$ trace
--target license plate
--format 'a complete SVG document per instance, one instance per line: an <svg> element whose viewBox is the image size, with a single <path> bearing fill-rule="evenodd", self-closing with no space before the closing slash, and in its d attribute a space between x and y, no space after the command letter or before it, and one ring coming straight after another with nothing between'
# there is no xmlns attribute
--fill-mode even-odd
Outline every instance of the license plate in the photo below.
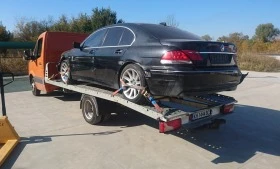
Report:
<svg viewBox="0 0 280 169"><path fill-rule="evenodd" d="M193 116L192 117L191 120L196 120L206 117L210 116L212 114L212 110L210 109L205 109L207 110L203 110L195 113L191 115Z"/></svg>
<svg viewBox="0 0 280 169"><path fill-rule="evenodd" d="M230 55L210 55L210 62L213 64L227 64L231 62L232 56Z"/></svg>

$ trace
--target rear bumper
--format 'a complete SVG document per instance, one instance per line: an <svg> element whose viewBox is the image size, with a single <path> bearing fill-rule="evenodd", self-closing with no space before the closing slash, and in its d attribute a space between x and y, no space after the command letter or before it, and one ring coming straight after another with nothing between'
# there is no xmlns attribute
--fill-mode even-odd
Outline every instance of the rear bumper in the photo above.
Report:
<svg viewBox="0 0 280 169"><path fill-rule="evenodd" d="M223 91L228 91L235 90L240 83L243 76L241 72L237 69L238 70L220 71L175 71L151 70L151 76L146 79L149 87L150 92L154 95L159 96L186 97L184 96L197 95L208 94L215 93Z"/></svg>

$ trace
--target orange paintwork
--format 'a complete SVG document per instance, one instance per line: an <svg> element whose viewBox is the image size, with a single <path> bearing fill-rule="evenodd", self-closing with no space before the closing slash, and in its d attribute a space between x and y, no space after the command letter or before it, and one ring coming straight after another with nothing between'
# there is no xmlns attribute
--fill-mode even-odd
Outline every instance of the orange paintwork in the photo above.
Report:
<svg viewBox="0 0 280 169"><path fill-rule="evenodd" d="M28 64L28 68L29 76L33 77L37 80L35 82L36 88L42 91L48 92L52 92L52 91L57 89L58 87L44 83L45 67L47 62L54 62L56 63L50 65L49 68L49 75L56 74L58 73L56 66L55 66L59 61L62 53L72 48L72 45L74 41L78 42L82 42L88 35L88 34L75 33L59 32L43 32L38 38L37 44L42 38L42 48L40 53L40 57L35 60L30 60Z"/></svg>

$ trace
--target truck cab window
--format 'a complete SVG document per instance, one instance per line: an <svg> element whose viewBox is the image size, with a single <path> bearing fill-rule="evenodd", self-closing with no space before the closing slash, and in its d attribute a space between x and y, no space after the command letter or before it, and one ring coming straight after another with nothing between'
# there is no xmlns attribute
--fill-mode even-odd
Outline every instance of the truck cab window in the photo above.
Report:
<svg viewBox="0 0 280 169"><path fill-rule="evenodd" d="M42 38L38 40L35 47L33 54L35 58L36 59L40 57L41 55L42 50L42 46L43 38Z"/></svg>

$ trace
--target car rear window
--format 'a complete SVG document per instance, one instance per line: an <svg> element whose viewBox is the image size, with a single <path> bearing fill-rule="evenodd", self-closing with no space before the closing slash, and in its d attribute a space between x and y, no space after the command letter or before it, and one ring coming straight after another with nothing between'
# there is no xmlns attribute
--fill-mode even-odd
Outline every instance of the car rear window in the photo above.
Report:
<svg viewBox="0 0 280 169"><path fill-rule="evenodd" d="M141 27L145 30L147 31L154 36L159 39L180 39L197 40L202 40L200 37L187 31L182 30L175 27L159 25L147 24L142 24Z"/></svg>
<svg viewBox="0 0 280 169"><path fill-rule="evenodd" d="M129 30L128 29L124 29L124 31L120 42L119 45L131 45L132 41L133 43L134 37L133 33Z"/></svg>
<svg viewBox="0 0 280 169"><path fill-rule="evenodd" d="M101 46L117 46L119 43L121 37L123 33L124 29L120 27L115 27L113 28L109 28L108 31L106 38L104 41L103 45Z"/></svg>

